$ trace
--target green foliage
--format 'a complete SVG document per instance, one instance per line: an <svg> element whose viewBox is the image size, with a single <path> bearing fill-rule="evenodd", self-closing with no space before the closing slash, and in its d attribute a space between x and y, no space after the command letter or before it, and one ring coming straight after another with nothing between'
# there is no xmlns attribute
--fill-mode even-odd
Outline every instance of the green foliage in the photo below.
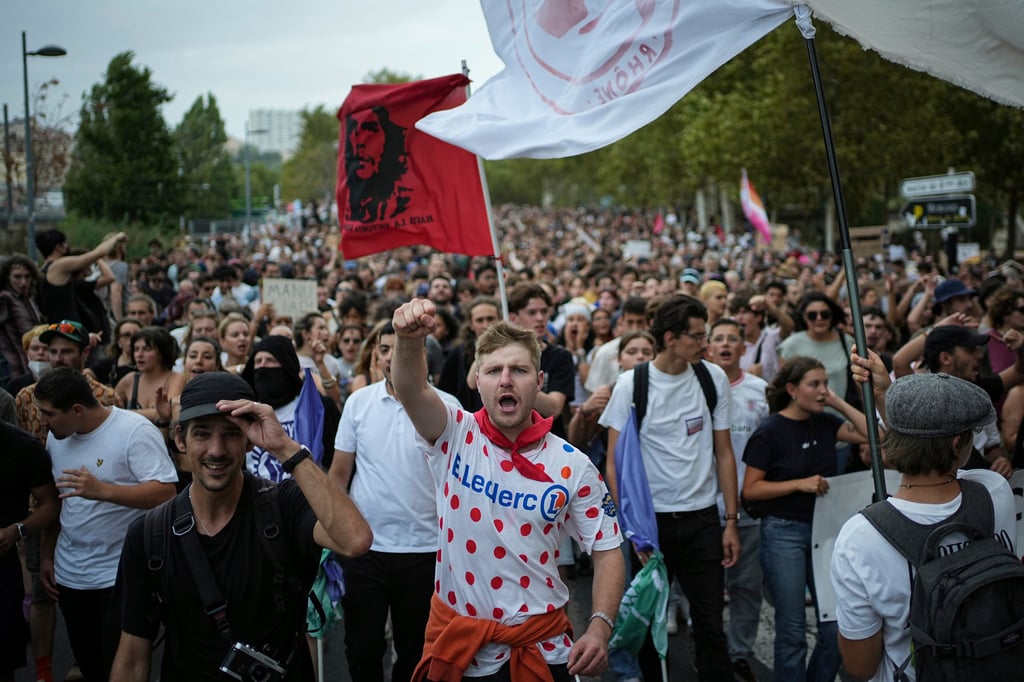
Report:
<svg viewBox="0 0 1024 682"><path fill-rule="evenodd" d="M206 98L198 97L174 132L175 151L181 171L182 193L182 213L189 218L221 218L228 214L230 201L238 192L238 185L230 157L225 148L227 134L214 95L208 94Z"/></svg>
<svg viewBox="0 0 1024 682"><path fill-rule="evenodd" d="M393 71L385 67L378 70L368 72L363 78L362 82L372 84L399 84L423 79L422 76L408 74L403 72Z"/></svg>
<svg viewBox="0 0 1024 682"><path fill-rule="evenodd" d="M284 164L281 181L283 202L301 199L304 203L311 201L321 203L331 200L335 191L339 124L338 119L321 104L314 109L307 109L302 112L302 131L298 148L293 156Z"/></svg>
<svg viewBox="0 0 1024 682"><path fill-rule="evenodd" d="M68 235L70 245L74 248L80 247L90 249L96 246L108 235L124 231L129 237L126 247L126 256L130 260L141 258L149 254L148 243L151 239L159 239L167 250L181 241L181 236L176 226L136 225L127 226L117 221L85 217L75 213L71 213L56 226Z"/></svg>
<svg viewBox="0 0 1024 682"><path fill-rule="evenodd" d="M149 68L132 66L133 52L123 52L112 59L103 82L95 85L84 99L70 167L64 186L67 207L83 216L123 223L173 221L178 213L180 188L171 135L160 113L160 107L172 99L167 90L153 83Z"/></svg>

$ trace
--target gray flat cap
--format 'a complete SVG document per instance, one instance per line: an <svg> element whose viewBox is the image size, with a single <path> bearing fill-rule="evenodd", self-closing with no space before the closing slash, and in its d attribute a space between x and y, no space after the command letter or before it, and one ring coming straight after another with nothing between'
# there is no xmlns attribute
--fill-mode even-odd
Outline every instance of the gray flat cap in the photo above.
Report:
<svg viewBox="0 0 1024 682"><path fill-rule="evenodd" d="M888 426L891 430L910 436L932 438L951 436L969 430L983 427L995 421L996 415L991 399L985 391L975 384L949 375L941 374L914 374L898 379L886 392L886 411Z"/></svg>

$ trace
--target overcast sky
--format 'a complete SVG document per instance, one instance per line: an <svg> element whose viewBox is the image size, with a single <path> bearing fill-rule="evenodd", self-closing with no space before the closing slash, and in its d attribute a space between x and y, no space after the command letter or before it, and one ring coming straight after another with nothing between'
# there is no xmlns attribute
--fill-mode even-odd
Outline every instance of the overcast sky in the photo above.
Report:
<svg viewBox="0 0 1024 682"><path fill-rule="evenodd" d="M249 110L258 108L297 109L322 104L334 112L352 87L369 72L382 68L430 78L459 71L461 60L466 59L477 86L501 70L501 61L493 54L479 3L473 0L181 0L160 3L149 0L0 0L0 103L7 103L10 118L22 118L24 106L20 31L26 31L29 52L51 43L67 49L67 56L59 58L28 57L29 89L53 77L60 81L59 91L69 95L65 108L77 120L82 94L103 78L107 65L116 54L128 50L135 52L135 64L150 67L153 79L175 96L163 109L165 119L173 129L197 97L209 92L215 95L229 135L242 139Z"/></svg>

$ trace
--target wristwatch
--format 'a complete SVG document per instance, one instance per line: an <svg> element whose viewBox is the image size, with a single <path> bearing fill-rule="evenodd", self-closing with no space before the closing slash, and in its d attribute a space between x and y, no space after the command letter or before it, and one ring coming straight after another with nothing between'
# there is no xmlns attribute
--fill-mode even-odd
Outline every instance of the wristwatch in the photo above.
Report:
<svg viewBox="0 0 1024 682"><path fill-rule="evenodd" d="M281 463L281 467L284 472L290 474L292 473L296 466L304 460L311 457L311 453L309 449L304 446L302 446L299 451Z"/></svg>
<svg viewBox="0 0 1024 682"><path fill-rule="evenodd" d="M724 514L723 521L736 520L737 522L740 518L739 512L737 512L732 514L728 513Z"/></svg>
<svg viewBox="0 0 1024 682"><path fill-rule="evenodd" d="M28 537L29 533L27 529L23 523L18 522L14 524L17 530L19 535L19 539L23 541Z"/></svg>

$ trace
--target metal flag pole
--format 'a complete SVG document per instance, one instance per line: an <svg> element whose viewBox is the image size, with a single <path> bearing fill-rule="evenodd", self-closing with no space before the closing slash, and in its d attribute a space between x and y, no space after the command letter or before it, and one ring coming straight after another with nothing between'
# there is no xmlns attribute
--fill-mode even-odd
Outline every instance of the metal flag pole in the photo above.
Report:
<svg viewBox="0 0 1024 682"><path fill-rule="evenodd" d="M811 9L804 3L794 6L797 25L804 37L817 101L838 222L840 244L857 350L862 357L868 357L868 350L861 311L855 265L834 142L815 46L815 29L813 25ZM861 386L874 486L874 501L884 500L887 495L878 439L878 425L872 385L870 381Z"/></svg>
<svg viewBox="0 0 1024 682"><path fill-rule="evenodd" d="M494 255L499 291L499 296L503 319L507 320L509 316L503 259L498 243L488 185L482 158L476 155L483 196L485 204ZM469 72L466 60L461 60L461 73L468 78ZM467 83L466 88L467 100L471 93L471 86Z"/></svg>

